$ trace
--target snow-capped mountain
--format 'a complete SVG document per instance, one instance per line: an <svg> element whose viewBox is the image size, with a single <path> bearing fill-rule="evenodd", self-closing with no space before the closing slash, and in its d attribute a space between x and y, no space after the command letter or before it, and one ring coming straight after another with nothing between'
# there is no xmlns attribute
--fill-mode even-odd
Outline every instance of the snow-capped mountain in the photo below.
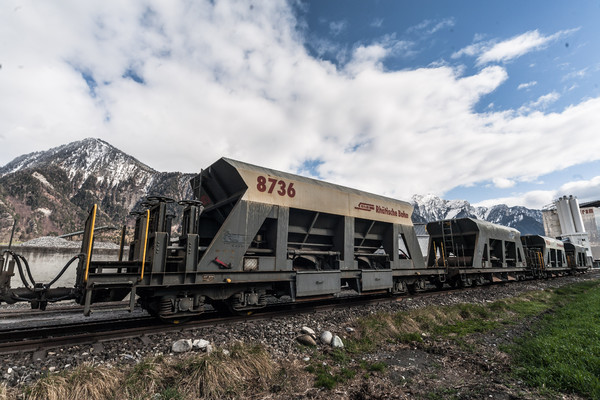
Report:
<svg viewBox="0 0 600 400"><path fill-rule="evenodd" d="M25 240L35 236L66 233L80 230L91 206L96 202L100 207L99 223L118 227L125 222L132 223L126 217L146 195L164 195L178 200L191 198L192 194L189 184L192 174L158 172L100 139L89 138L44 151L32 153L18 157L0 169L0 242L7 240L15 218L20 218L16 231L16 240Z"/></svg>
<svg viewBox="0 0 600 400"><path fill-rule="evenodd" d="M127 180L134 179L136 186L150 186L157 172L134 158L122 152L101 139L93 138L88 138L80 141L74 142L44 151L27 154L17 158L0 169L0 177L26 169L54 166L58 167L65 171L69 179L74 181L75 186L79 187L86 181L89 176L95 176L99 184L104 184L108 187L114 187Z"/></svg>
<svg viewBox="0 0 600 400"><path fill-rule="evenodd" d="M412 218L414 223L423 223L438 220L467 217L480 219L506 226L512 227L518 230L523 234L544 234L541 210L534 210L519 206L513 207L509 207L503 204L490 207L474 207L469 202L462 200L444 200L434 195L416 195L411 198L414 209Z"/></svg>

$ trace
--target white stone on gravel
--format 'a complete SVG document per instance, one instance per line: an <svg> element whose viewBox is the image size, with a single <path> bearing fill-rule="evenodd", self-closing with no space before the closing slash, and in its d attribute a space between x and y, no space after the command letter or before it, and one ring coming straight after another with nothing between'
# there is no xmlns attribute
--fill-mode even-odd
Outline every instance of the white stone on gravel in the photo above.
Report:
<svg viewBox="0 0 600 400"><path fill-rule="evenodd" d="M193 348L196 349L205 351L207 347L208 345L209 347L210 343L208 340L202 339L197 339L193 341Z"/></svg>
<svg viewBox="0 0 600 400"><path fill-rule="evenodd" d="M343 348L344 346L342 339L339 337L340 336L334 335L331 342L331 346L335 348Z"/></svg>
<svg viewBox="0 0 600 400"><path fill-rule="evenodd" d="M172 347L172 351L175 353L181 353L190 351L193 347L192 340L188 339L180 339L173 343Z"/></svg>
<svg viewBox="0 0 600 400"><path fill-rule="evenodd" d="M327 345L331 344L333 338L333 334L329 331L323 331L320 336L320 340L323 344L327 344Z"/></svg>

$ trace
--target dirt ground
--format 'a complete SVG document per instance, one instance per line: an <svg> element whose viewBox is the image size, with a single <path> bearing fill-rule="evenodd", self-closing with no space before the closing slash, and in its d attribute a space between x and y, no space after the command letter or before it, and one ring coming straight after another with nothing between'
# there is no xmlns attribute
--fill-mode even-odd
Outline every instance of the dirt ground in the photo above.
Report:
<svg viewBox="0 0 600 400"><path fill-rule="evenodd" d="M510 356L501 350L502 346L511 343L514 338L526 332L534 321L530 320L515 326L484 334L475 334L458 339L439 339L433 340L425 337L423 342L411 344L386 344L386 347L365 357L368 362L384 362L387 368L381 372L370 372L368 376L358 375L350 382L339 386L331 391L313 388L306 391L300 398L361 400L366 399L485 399L503 400L524 399L560 399L569 400L582 399L578 396L557 394L526 387L523 383L510 376Z"/></svg>

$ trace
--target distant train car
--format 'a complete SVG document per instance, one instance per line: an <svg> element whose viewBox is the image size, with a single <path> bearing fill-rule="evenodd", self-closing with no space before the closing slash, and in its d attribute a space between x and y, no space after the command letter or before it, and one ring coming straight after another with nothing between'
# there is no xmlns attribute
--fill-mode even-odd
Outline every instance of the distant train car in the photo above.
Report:
<svg viewBox="0 0 600 400"><path fill-rule="evenodd" d="M571 271L567 261L564 242L560 240L538 235L526 235L521 237L522 242L526 252L528 264L534 275L544 278L552 276L554 274L562 274Z"/></svg>
<svg viewBox="0 0 600 400"><path fill-rule="evenodd" d="M569 242L564 242L566 256L567 258L567 263L569 267L573 271L579 272L584 271L592 267L592 258L587 255L586 247Z"/></svg>
<svg viewBox="0 0 600 400"><path fill-rule="evenodd" d="M130 260L118 262L82 261L77 285L84 288L85 296L79 299L88 314L93 302L119 299L126 293L139 296L143 308L162 318L174 318L202 313L205 304L242 313L266 306L266 295L289 296L293 299L321 297L335 295L346 287L361 293L384 291L397 293L424 288L427 281L434 280L444 273L443 269L426 269L411 220L412 206L408 203L328 183L223 158L204 170L190 182L197 200L180 202L184 208L183 231L179 237L171 238L171 221L167 209L168 199L153 197L144 205L148 208L137 215L135 238L130 248Z"/></svg>
<svg viewBox="0 0 600 400"><path fill-rule="evenodd" d="M430 236L427 259L429 268L445 268L447 272L448 283L454 286L466 286L491 282L495 280L524 279L528 274L523 248L520 238L520 233L515 229L472 218L463 218L431 222L427 224L427 230Z"/></svg>

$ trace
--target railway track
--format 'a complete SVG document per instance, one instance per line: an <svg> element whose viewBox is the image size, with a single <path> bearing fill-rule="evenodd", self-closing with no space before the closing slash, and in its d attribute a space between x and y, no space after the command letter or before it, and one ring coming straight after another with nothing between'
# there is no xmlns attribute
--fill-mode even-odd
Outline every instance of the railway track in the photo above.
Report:
<svg viewBox="0 0 600 400"><path fill-rule="evenodd" d="M35 328L29 327L19 327L0 329L0 355L24 352L34 352L34 359L43 359L47 351L60 347L76 345L91 345L97 348L101 348L103 342L131 338L137 338L143 342L149 342L148 335L179 331L186 331L219 324L232 325L251 320L271 319L301 313L307 313L323 311L339 307L346 307L350 304L357 306L370 304L383 301L401 301L403 297L384 297L380 294L364 297L349 297L293 303L280 303L272 304L254 314L239 316L224 315L214 311L208 311L197 318L187 321L183 324L168 324L148 315L132 316L115 319L106 319L95 321L85 320L40 326Z"/></svg>
<svg viewBox="0 0 600 400"><path fill-rule="evenodd" d="M95 321L85 318L72 322L49 324L44 326L30 327L3 328L0 322L0 355L24 352L34 352L34 359L44 359L46 352L56 348L77 345L91 345L97 350L101 350L104 342L134 338L140 340L145 344L151 343L149 335L173 332L182 332L214 325L233 325L249 321L265 320L303 313L321 312L343 307L367 305L379 302L395 302L438 295L450 295L472 290L476 287L437 290L432 287L425 291L403 296L389 296L381 293L367 296L353 296L323 299L303 302L291 302L269 304L266 308L249 315L238 316L222 315L215 311L208 311L196 318L181 324L168 324L146 314L129 315L116 319L104 319Z"/></svg>

